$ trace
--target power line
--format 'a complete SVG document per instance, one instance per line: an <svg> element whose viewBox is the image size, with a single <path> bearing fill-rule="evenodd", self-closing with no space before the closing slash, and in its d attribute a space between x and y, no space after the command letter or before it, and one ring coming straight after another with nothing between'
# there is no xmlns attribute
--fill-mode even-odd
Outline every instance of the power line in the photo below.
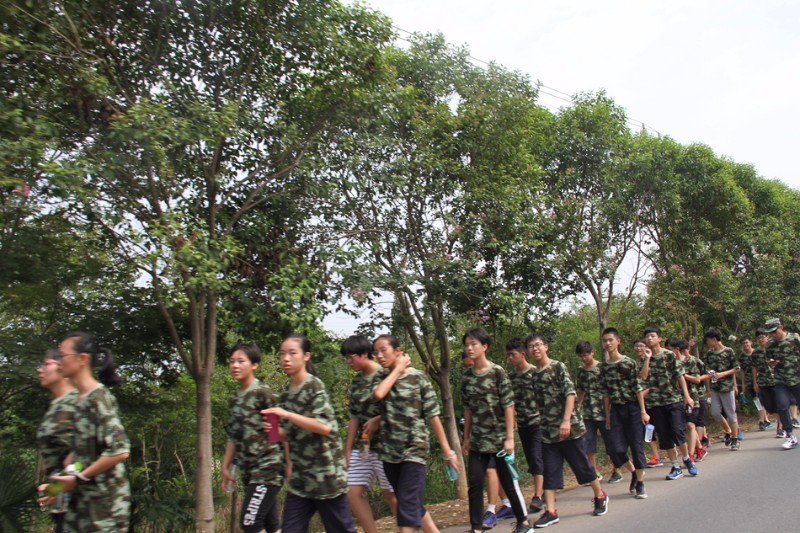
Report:
<svg viewBox="0 0 800 533"><path fill-rule="evenodd" d="M538 85L538 92L548 96L565 102L574 106L574 95L549 86L539 82ZM649 131L661 136L661 132L646 124L641 120L630 117L626 117L626 123L635 128L645 131ZM477 63L483 64L491 67L492 63L468 54L468 58ZM391 25L395 30L411 36L415 33L410 31L397 27L399 26ZM397 35L398 39L406 42L411 43L410 39ZM506 65L499 64L504 67Z"/></svg>

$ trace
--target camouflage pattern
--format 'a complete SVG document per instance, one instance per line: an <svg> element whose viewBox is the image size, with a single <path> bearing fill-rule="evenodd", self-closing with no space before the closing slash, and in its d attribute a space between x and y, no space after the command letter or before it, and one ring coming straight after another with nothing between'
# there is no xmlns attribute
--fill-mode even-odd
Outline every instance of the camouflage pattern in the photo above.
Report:
<svg viewBox="0 0 800 533"><path fill-rule="evenodd" d="M555 443L560 441L560 428L564 413L566 398L570 395L577 395L565 364L559 361L552 360L542 368L535 368L533 386L536 399L541 415L541 425L542 443ZM571 433L567 440L579 438L585 433L585 427L576 407L573 411L570 421L571 425Z"/></svg>
<svg viewBox="0 0 800 533"><path fill-rule="evenodd" d="M578 370L575 383L577 392L583 392L584 394L582 409L582 417L584 420L601 421L605 421L604 394L604 390L601 378L601 371L600 364L596 364L589 369L582 365Z"/></svg>
<svg viewBox="0 0 800 533"><path fill-rule="evenodd" d="M720 350L706 350L704 361L708 370L713 370L719 373L735 368L739 368L733 348L728 347L724 347ZM729 392L734 390L734 380L733 375L729 375L723 378L719 378L716 383L709 381L712 391L721 392Z"/></svg>
<svg viewBox="0 0 800 533"><path fill-rule="evenodd" d="M766 347L767 359L774 359L779 362L774 368L776 382L788 386L793 386L800 383L800 337L793 335L788 335L780 341L771 338Z"/></svg>
<svg viewBox="0 0 800 533"><path fill-rule="evenodd" d="M515 415L517 426L521 428L539 425L541 419L533 388L533 384L535 369L531 364L526 370L520 373L513 369L509 374L509 380L514 393Z"/></svg>
<svg viewBox="0 0 800 533"><path fill-rule="evenodd" d="M312 499L331 499L345 493L347 489L347 474L345 466L344 453L338 430L336 418L323 382L313 375L309 375L303 383L295 389L289 386L280 394L279 405L285 410L318 420L332 428L327 436L308 431L286 420L281 421L286 434L292 466L292 471L287 490L296 496Z"/></svg>
<svg viewBox="0 0 800 533"><path fill-rule="evenodd" d="M64 460L68 454L72 443L75 421L75 404L78 394L77 389L73 389L61 396L52 400L38 428L36 436L38 449L41 455L45 471L49 475L61 472L64 467Z"/></svg>
<svg viewBox="0 0 800 533"><path fill-rule="evenodd" d="M229 400L229 419L227 429L228 439L234 444L235 450L234 460L241 470L244 484L255 483L274 486L283 485L285 473L285 463L283 449L280 443L270 443L263 427L263 417L259 412L277 405L277 397L270 387L256 379L245 391L239 391Z"/></svg>
<svg viewBox="0 0 800 533"><path fill-rule="evenodd" d="M351 419L357 419L359 423L359 428L367 421L382 414L382 402L374 398L374 391L377 387L389 373L385 368L379 368L368 376L364 376L360 371L354 378L351 383L349 391L349 415ZM376 450L380 443L380 433L378 432L371 436L371 448Z"/></svg>
<svg viewBox="0 0 800 533"><path fill-rule="evenodd" d="M126 476L124 461L106 471L95 476L90 484L78 485L71 495L70 505L66 518L66 530L79 532L96 531L128 531L130 512L130 487ZM76 400L75 407L75 429L72 442L73 462L80 462L84 469L93 463L101 456L114 456L130 452L130 444L124 429L119 419L117 402L114 396L102 385L98 384L95 388Z"/></svg>
<svg viewBox="0 0 800 533"><path fill-rule="evenodd" d="M429 457L429 440L428 423L429 419L440 414L440 407L435 393L426 375L418 370L409 367L398 379L384 399L382 415L379 431L381 438L381 444L377 451L381 460L390 463L413 462L425 464Z"/></svg>
<svg viewBox="0 0 800 533"><path fill-rule="evenodd" d="M603 394L609 397L611 403L621 405L632 402L637 402L637 393L644 390L645 386L640 377L640 369L636 361L626 356L622 356L622 358L616 361L607 361L600 364L600 376Z"/></svg>
<svg viewBox="0 0 800 533"><path fill-rule="evenodd" d="M691 355L686 355L681 362L682 362L684 369L685 375L689 375L699 377L706 373L705 363L698 358ZM686 382L689 393L695 403L699 402L701 396L705 396L706 391L704 381L700 384L691 383L687 380Z"/></svg>
<svg viewBox="0 0 800 533"><path fill-rule="evenodd" d="M752 372L753 366L752 353L749 355L743 351L738 354L738 362L740 370L740 374L739 377L743 387L746 391L748 383L752 388Z"/></svg>
<svg viewBox="0 0 800 533"><path fill-rule="evenodd" d="M774 386L776 383L775 370L767 364L767 354L765 349L761 349L760 345L757 349L756 347L751 355L752 366L756 369L757 375L756 383L760 386Z"/></svg>
<svg viewBox="0 0 800 533"><path fill-rule="evenodd" d="M682 401L682 390L677 386L676 382L684 373L683 365L678 361L673 352L662 348L652 355L650 361L650 370L648 378L648 383L650 388L650 392L646 399L648 407L671 405L671 404Z"/></svg>
<svg viewBox="0 0 800 533"><path fill-rule="evenodd" d="M503 449L503 443L506 435L505 416L504 409L514 406L514 395L510 382L504 369L498 365L490 362L490 368L481 374L476 373L474 367L468 368L464 373L461 392L464 409L471 411L472 417L471 433L468 437L470 441L470 450L485 453L495 453Z"/></svg>

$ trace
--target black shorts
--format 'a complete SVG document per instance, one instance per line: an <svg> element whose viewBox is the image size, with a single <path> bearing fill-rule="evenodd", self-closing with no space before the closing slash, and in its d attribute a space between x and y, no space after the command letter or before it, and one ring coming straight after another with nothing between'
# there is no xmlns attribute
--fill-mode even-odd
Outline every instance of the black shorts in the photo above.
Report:
<svg viewBox="0 0 800 533"><path fill-rule="evenodd" d="M245 486L240 519L241 529L246 533L257 533L264 530L268 533L274 533L280 529L280 523L277 505L277 496L281 488L257 483L250 483Z"/></svg>
<svg viewBox="0 0 800 533"><path fill-rule="evenodd" d="M597 475L593 465L589 461L586 454L584 436L554 443L542 443L542 451L544 467L544 490L557 490L563 488L563 462L566 460L576 477L579 484L586 484L595 480Z"/></svg>
<svg viewBox="0 0 800 533"><path fill-rule="evenodd" d="M609 433L608 452L615 467L619 468L628 461L627 449L630 449L631 455L630 459L636 469L645 469L646 463L643 441L644 427L641 410L638 402L629 402L622 404L611 404L611 429Z"/></svg>
<svg viewBox="0 0 800 533"><path fill-rule="evenodd" d="M600 421L584 419L584 424L586 428L585 439L587 453L597 453L597 434L600 433L607 453L610 447L609 434L606 421Z"/></svg>
<svg viewBox="0 0 800 533"><path fill-rule="evenodd" d="M774 386L760 386L758 395L762 405L768 413L776 413L777 411L774 396Z"/></svg>
<svg viewBox="0 0 800 533"><path fill-rule="evenodd" d="M426 465L419 463L407 461L399 463L392 463L384 462L384 468L387 478L392 486L397 499L397 514L396 518L398 527L413 527L419 529L426 511L423 504L426 482Z"/></svg>
<svg viewBox="0 0 800 533"><path fill-rule="evenodd" d="M542 475L544 472L544 467L542 455L542 449L541 430L540 425L536 424L531 426L521 427L518 430L524 453L528 466L528 472L533 475Z"/></svg>
<svg viewBox="0 0 800 533"><path fill-rule="evenodd" d="M653 424L658 435L658 441L659 447L663 450L668 450L685 443L686 417L683 402L677 402L672 404L661 406L651 407L649 411L651 418L651 424Z"/></svg>
<svg viewBox="0 0 800 533"><path fill-rule="evenodd" d="M284 504L283 514L282 533L308 533L310 521L315 512L319 512L321 520L326 531L341 533L356 533L356 529L353 523L352 517L346 494L342 494L330 499L315 499L303 497L287 492Z"/></svg>

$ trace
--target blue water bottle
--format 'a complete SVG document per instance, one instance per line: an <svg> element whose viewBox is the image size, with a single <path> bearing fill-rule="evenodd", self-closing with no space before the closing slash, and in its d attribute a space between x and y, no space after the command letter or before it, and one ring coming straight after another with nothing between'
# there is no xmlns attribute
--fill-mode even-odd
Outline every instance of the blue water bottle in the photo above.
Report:
<svg viewBox="0 0 800 533"><path fill-rule="evenodd" d="M458 472L449 462L445 461L446 472L448 477L450 481L456 481L458 478ZM455 458L456 454L455 451L451 450L451 457Z"/></svg>
<svg viewBox="0 0 800 533"><path fill-rule="evenodd" d="M520 478L520 474L514 462L514 455L508 453L504 450L501 450L495 455L499 458L503 458L507 465L512 478L512 480L517 480Z"/></svg>
<svg viewBox="0 0 800 533"><path fill-rule="evenodd" d="M653 424L647 424L645 427L644 441L647 442L651 442L653 439L653 434L655 429Z"/></svg>

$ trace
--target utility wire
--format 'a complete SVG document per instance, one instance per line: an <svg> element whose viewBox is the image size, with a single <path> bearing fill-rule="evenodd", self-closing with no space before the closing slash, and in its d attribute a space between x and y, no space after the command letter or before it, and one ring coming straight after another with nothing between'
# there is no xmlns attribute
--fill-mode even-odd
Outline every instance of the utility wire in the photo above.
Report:
<svg viewBox="0 0 800 533"><path fill-rule="evenodd" d="M539 93L564 102L574 106L574 98L572 94L560 90L546 85L538 81ZM649 131L654 133L660 137L662 133L650 126L646 125L643 121L630 117L626 117L626 122L631 126L644 131ZM469 53L468 57L473 61L491 67L492 63L473 56ZM392 25L395 30L411 36L415 33ZM398 39L409 43L413 43L410 39L397 35Z"/></svg>

